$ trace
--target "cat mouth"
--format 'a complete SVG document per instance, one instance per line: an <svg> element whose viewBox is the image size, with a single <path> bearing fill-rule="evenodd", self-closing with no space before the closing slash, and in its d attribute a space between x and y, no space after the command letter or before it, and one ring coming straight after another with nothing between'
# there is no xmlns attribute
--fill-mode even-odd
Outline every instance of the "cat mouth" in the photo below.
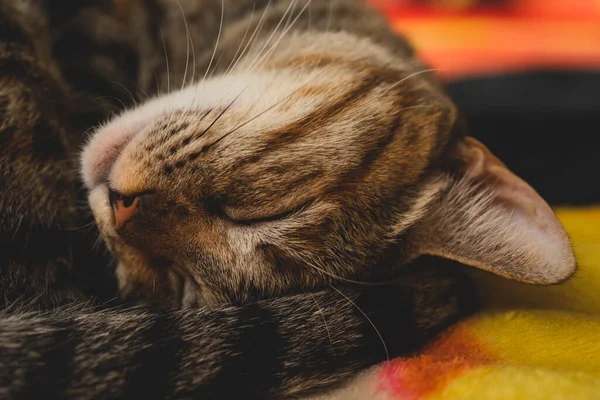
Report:
<svg viewBox="0 0 600 400"><path fill-rule="evenodd" d="M137 265L132 264L125 268L136 270L169 271L169 275L173 277L168 293L158 289L160 282L155 281L151 288L145 287L152 293L156 292L154 299L159 304L171 306L178 308L196 308L202 305L202 291L201 286L194 278L190 271L170 258L152 255L142 249L127 244L115 229L115 224L109 197L108 187L104 185L99 185L90 192L89 201L99 229L105 241L108 245L116 260L137 260ZM131 252L139 253L141 257L132 256Z"/></svg>
<svg viewBox="0 0 600 400"><path fill-rule="evenodd" d="M170 291L163 294L159 300L159 303L172 306L176 308L197 308L202 305L200 297L201 290L199 285L188 271L169 260L152 259L146 267L157 271L161 270L166 271L168 270L170 286ZM155 291L155 286L150 290Z"/></svg>

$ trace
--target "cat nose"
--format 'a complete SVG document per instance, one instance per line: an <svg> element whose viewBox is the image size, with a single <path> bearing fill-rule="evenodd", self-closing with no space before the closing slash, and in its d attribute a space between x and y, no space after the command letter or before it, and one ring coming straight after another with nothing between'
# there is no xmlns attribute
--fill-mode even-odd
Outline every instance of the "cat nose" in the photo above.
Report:
<svg viewBox="0 0 600 400"><path fill-rule="evenodd" d="M127 196L113 190L111 190L109 196L114 215L116 229L118 230L138 212L138 208L140 196L138 195Z"/></svg>

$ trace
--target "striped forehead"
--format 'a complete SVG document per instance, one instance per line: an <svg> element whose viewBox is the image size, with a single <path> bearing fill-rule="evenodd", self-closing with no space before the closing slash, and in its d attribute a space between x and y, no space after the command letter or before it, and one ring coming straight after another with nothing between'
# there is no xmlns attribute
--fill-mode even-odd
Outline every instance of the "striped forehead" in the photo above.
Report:
<svg viewBox="0 0 600 400"><path fill-rule="evenodd" d="M153 121L127 145L116 162L110 181L127 191L134 191L145 184L146 178L130 179L131 175L143 177L148 164L155 165L154 158L167 154L169 159L180 158L190 154L201 154L203 146L214 141L222 135L229 136L227 132L235 132L231 139L245 137L242 141L237 140L236 151L253 151L254 145L249 135L256 138L267 132L276 132L283 127L311 116L317 110L324 108L324 104L346 92L352 85L350 78L339 78L333 85L327 70L291 68L278 70L258 71L245 74L234 74L207 80L170 95L160 97L132 112ZM207 135L197 134L206 130ZM144 162L130 162L136 159Z"/></svg>
<svg viewBox="0 0 600 400"><path fill-rule="evenodd" d="M312 109L317 106L329 96L342 92L339 77L335 86L324 71L317 70L284 69L273 71L260 71L230 75L208 80L189 87L177 93L165 97L162 101L164 109L223 109L242 110L249 113L254 112L268 112L271 117L278 112L285 112L288 118L293 117L289 114L303 113L308 108Z"/></svg>

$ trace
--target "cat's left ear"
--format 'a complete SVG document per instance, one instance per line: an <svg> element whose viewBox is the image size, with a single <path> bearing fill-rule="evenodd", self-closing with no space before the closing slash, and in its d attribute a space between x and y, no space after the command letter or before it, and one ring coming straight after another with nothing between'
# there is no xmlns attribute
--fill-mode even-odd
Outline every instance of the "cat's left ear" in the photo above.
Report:
<svg viewBox="0 0 600 400"><path fill-rule="evenodd" d="M459 142L452 156L458 165L458 175L451 176L448 188L437 202L432 205L427 217L417 226L417 245L420 253L442 256L513 279L534 284L556 284L570 277L576 271L576 262L570 241L563 227L550 207L531 186L514 174L482 144L470 136Z"/></svg>

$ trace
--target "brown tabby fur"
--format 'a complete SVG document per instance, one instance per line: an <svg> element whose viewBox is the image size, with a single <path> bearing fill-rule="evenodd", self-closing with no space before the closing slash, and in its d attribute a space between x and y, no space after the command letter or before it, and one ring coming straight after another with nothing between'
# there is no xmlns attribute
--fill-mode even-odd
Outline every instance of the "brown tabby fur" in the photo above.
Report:
<svg viewBox="0 0 600 400"><path fill-rule="evenodd" d="M265 15L259 4L254 14L238 20L226 21L216 55L198 53L197 76L208 69L211 58L220 60L215 75L235 63L243 32L257 32L246 54L229 74L262 71L273 76L262 90L273 91L276 104L258 100L254 106L245 105L244 92L237 101L245 106L227 105L211 110L169 109L162 115L147 115L144 139L125 149L114 169L122 173L110 178L111 189L126 195L151 191L156 194L144 197L143 212L115 236L107 209L107 192L88 180L91 203L102 232L122 261L118 271L123 295L139 296L146 286L148 295L173 300L192 290L189 302L246 301L259 294L272 296L314 287L342 278L367 279L389 271L382 263L401 265L415 256L411 243L398 237L406 234L423 193L432 201L442 186L435 174L428 172L450 142L456 113L451 103L422 71L424 66L410 58L411 51L405 42L383 27L384 21L355 1L338 2L332 10L327 2L316 3L300 14L305 2L297 2L294 15L299 17L261 64L251 65L275 40L267 42L283 17L293 19L289 1L273 2ZM259 221L294 210L293 217L272 226ZM170 65L172 88L178 83L184 66ZM167 46L175 55L171 59L186 59L183 49L166 39ZM231 17L244 2L225 2L226 16ZM194 6L182 3L187 20L195 21ZM188 28L197 34L212 31L209 26ZM254 242L245 241L243 230L254 233ZM239 253L241 248L251 249L245 254ZM196 242L181 241L183 236ZM164 283L172 281L169 291Z"/></svg>
<svg viewBox="0 0 600 400"><path fill-rule="evenodd" d="M1 17L2 40L0 44L0 124L0 206L0 241L2 245L0 256L2 291L1 304L21 296L55 297L63 285L63 279L71 263L69 237L65 232L77 223L75 178L75 165L70 151L73 147L74 134L71 126L67 123L70 103L64 100L68 95L68 90L62 82L57 66L50 57L48 44L43 39L32 41L31 36L47 38L43 17L20 6L18 2L4 2Z"/></svg>
<svg viewBox="0 0 600 400"><path fill-rule="evenodd" d="M19 0L0 3L0 240L0 294L3 307L19 297L49 306L89 297L90 285L81 281L103 259L89 248L88 236L80 230L86 216L79 206L74 157L82 143L81 169L98 230L118 264L116 273L121 299L163 308L190 306L201 308L178 311L99 309L81 305L43 313L28 313L13 305L0 318L0 397L222 398L288 398L336 387L367 366L412 350L475 307L473 291L465 277L430 260L414 260L422 254L438 254L523 280L546 283L564 279L567 272L540 269L531 254L511 247L516 271L506 267L500 251L490 261L469 258L476 237L463 242L456 232L485 232L489 237L485 245L496 246L499 240L491 230L472 230L464 224L484 220L500 198L488 181L497 166L476 144L460 152L466 142L451 101L425 67L413 59L410 47L387 28L383 19L358 1L251 0L92 0L81 2ZM136 205L134 215L117 228L114 206L126 201ZM447 209L469 203L480 219ZM104 121L85 142L82 132ZM504 174L499 186L516 182L512 176ZM450 233L437 217L452 220ZM397 281L396 285L379 286L372 281ZM504 215L497 209L492 215L500 222ZM456 255L454 243L466 245ZM120 105L127 110L115 117Z"/></svg>

